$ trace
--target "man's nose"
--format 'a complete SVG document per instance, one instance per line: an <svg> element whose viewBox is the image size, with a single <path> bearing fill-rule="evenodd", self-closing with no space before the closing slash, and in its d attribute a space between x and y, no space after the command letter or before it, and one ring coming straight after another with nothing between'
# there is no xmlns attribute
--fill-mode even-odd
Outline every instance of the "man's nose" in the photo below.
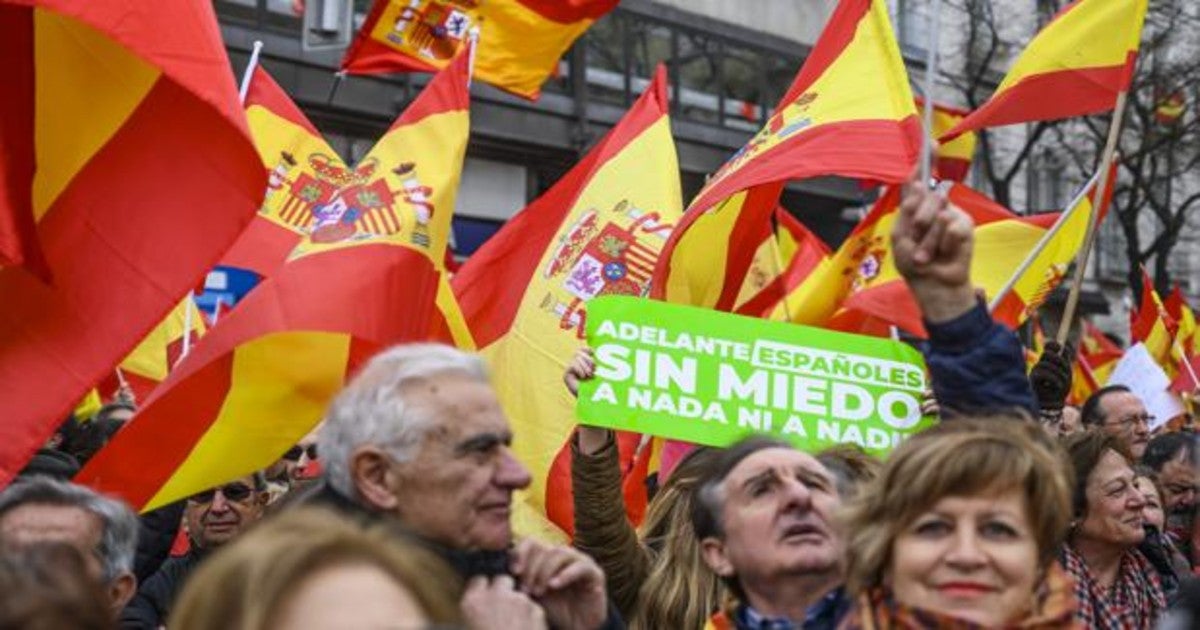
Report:
<svg viewBox="0 0 1200 630"><path fill-rule="evenodd" d="M803 508L807 508L811 506L812 496L812 492L808 485L798 479L794 478L786 478L783 486L786 499L789 503Z"/></svg>
<svg viewBox="0 0 1200 630"><path fill-rule="evenodd" d="M502 455L495 477L496 484L502 487L517 490L528 487L532 480L530 472L513 454L510 448L505 448Z"/></svg>
<svg viewBox="0 0 1200 630"><path fill-rule="evenodd" d="M210 511L217 512L223 512L230 509L230 503L221 490L218 490L214 492L212 503L210 507Z"/></svg>

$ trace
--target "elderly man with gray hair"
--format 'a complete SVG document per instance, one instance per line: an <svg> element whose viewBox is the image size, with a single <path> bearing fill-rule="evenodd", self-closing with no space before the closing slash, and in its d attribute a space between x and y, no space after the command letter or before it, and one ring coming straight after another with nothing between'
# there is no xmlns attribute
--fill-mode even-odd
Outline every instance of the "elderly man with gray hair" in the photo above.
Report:
<svg viewBox="0 0 1200 630"><path fill-rule="evenodd" d="M114 619L135 593L137 583L132 570L137 541L138 523L133 511L122 502L102 496L89 488L41 476L18 479L0 494L0 553L43 542L65 543L77 549L86 560L89 574L104 587L110 603Z"/></svg>
<svg viewBox="0 0 1200 630"><path fill-rule="evenodd" d="M374 357L335 399L327 413L318 444L325 466L326 482L315 500L371 520L390 520L437 552L469 581L461 604L472 628L549 627L564 630L591 630L622 626L607 604L603 573L591 559L576 550L525 539L514 545L511 520L513 493L530 485L530 472L516 459L510 447L514 437L489 380L480 357L435 343L397 346Z"/></svg>

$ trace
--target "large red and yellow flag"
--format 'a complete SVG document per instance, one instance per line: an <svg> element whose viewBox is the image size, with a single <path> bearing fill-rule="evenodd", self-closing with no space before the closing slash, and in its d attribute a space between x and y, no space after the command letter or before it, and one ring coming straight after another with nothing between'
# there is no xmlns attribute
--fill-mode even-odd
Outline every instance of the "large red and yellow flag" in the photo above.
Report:
<svg viewBox="0 0 1200 630"><path fill-rule="evenodd" d="M940 180L963 182L969 173L976 149L977 137L976 133L968 132L946 142L938 144L935 150L933 168L934 176ZM929 131L931 138L935 140L953 128L968 115L968 111L934 103L932 127ZM916 97L915 102L919 111L924 108L924 99Z"/></svg>
<svg viewBox="0 0 1200 630"><path fill-rule="evenodd" d="M624 117L576 166L539 198L519 213L466 262L451 282L479 348L491 366L498 395L514 427L516 453L533 472L534 482L519 507L519 527L547 535L555 530L541 515L546 514L561 530L571 530L570 468L551 470L574 425L574 403L562 384L562 371L583 342L587 303L593 296L611 294L646 295L652 271L668 234L681 215L682 204L677 159L670 130L665 69L659 68L652 83Z"/></svg>
<svg viewBox="0 0 1200 630"><path fill-rule="evenodd" d="M28 257L19 268L10 254L0 274L0 413L7 429L0 445L0 486L7 482L85 393L126 356L202 277L251 219L266 179L253 149L211 4L179 0L135 4L57 0L0 0L0 54L7 74L0 109L0 234L13 224L43 255L45 275L30 273Z"/></svg>
<svg viewBox="0 0 1200 630"><path fill-rule="evenodd" d="M349 373L379 349L394 343L427 339L433 319L443 257L469 130L466 58L439 74L393 125L357 169L362 178L344 186L314 214L314 227L277 274L260 284L194 348L140 410L134 421L80 472L76 480L119 495L145 511L269 465L316 424ZM370 217L398 223L399 229L386 234L369 231Z"/></svg>
<svg viewBox="0 0 1200 630"><path fill-rule="evenodd" d="M895 266L891 251L891 231L899 210L900 188L892 185L884 194L843 245L782 303L771 314L772 318L789 318L794 322L872 334L885 334L888 326L895 326L917 336L925 336L920 310ZM970 215L975 223L975 241L971 272L972 282L989 294L995 294L1058 217L1058 213L1018 217L981 194L961 184L952 184L948 193L950 201Z"/></svg>
<svg viewBox="0 0 1200 630"><path fill-rule="evenodd" d="M1081 331L1074 369L1071 393L1067 399L1074 404L1081 404L1093 393L1105 384L1123 353L1122 349L1087 320L1081 320Z"/></svg>
<svg viewBox="0 0 1200 630"><path fill-rule="evenodd" d="M1130 335L1133 342L1142 342L1150 354L1172 379L1177 373L1179 357L1174 352L1173 344L1176 324L1167 312L1148 273L1142 267L1142 291L1139 307L1131 314L1130 325Z"/></svg>
<svg viewBox="0 0 1200 630"><path fill-rule="evenodd" d="M246 115L254 142L268 175L267 187L258 214L221 261L222 265L245 268L267 278L277 271L311 226L316 209L329 203L340 188L353 180L355 171L347 167L319 132L262 66L253 69L245 103Z"/></svg>
<svg viewBox="0 0 1200 630"><path fill-rule="evenodd" d="M690 205L687 213L668 244L655 275L654 297L731 311L758 243L746 236L758 234L777 204L779 190L786 181L830 174L883 182L902 182L912 174L920 150L922 129L884 0L843 0L838 5L801 70L764 128L714 174Z"/></svg>
<svg viewBox="0 0 1200 630"><path fill-rule="evenodd" d="M1113 109L1118 93L1128 89L1133 75L1148 0L1077 0L1064 9L1035 36L1015 62L990 99L941 137L944 141L969 131L987 127L1087 115Z"/></svg>
<svg viewBox="0 0 1200 630"><path fill-rule="evenodd" d="M775 213L775 229L768 234L755 252L754 258L737 300L734 312L759 318L770 312L783 298L786 294L793 290L830 255L830 248L794 216L782 207L777 207Z"/></svg>
<svg viewBox="0 0 1200 630"><path fill-rule="evenodd" d="M442 68L461 50L465 50L472 33L478 32L479 42L473 75L480 80L527 98L537 99L542 84L556 69L560 58L577 38L595 21L615 8L618 0L383 0L376 0L359 33L348 49L341 63L342 70L351 74L373 74L393 72L429 72Z"/></svg>

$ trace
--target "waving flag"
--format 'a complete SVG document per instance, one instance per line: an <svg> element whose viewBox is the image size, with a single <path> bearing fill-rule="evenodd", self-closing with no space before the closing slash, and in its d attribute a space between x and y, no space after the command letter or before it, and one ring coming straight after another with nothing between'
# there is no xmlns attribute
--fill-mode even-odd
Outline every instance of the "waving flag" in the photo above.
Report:
<svg viewBox="0 0 1200 630"><path fill-rule="evenodd" d="M1180 351L1188 357L1195 355L1197 350L1196 339L1197 324L1194 312L1177 282L1164 302L1164 307L1171 318L1176 322L1177 326L1175 337L1175 343Z"/></svg>
<svg viewBox="0 0 1200 630"><path fill-rule="evenodd" d="M266 181L252 146L211 4L182 0L142 3L0 0L0 51L7 73L0 109L0 247L8 251L0 271L0 409L6 428L0 447L0 486L6 483L53 431L74 404L142 340L204 275L252 217ZM26 257L20 267L10 251L14 224ZM44 274L37 274L36 255L25 244L41 252Z"/></svg>
<svg viewBox="0 0 1200 630"><path fill-rule="evenodd" d="M313 227L278 273L258 286L208 334L171 374L123 431L80 472L76 480L119 495L145 511L269 465L316 424L348 374L376 351L393 343L426 339L431 328L444 253L469 128L466 56L437 76L401 116L355 172L361 177L342 187L328 203L315 209ZM365 229L371 216L399 224L399 230L383 235Z"/></svg>
<svg viewBox="0 0 1200 630"><path fill-rule="evenodd" d="M1015 62L990 99L941 137L947 140L969 131L987 127L1088 115L1113 109L1119 92L1127 90L1132 78L1147 8L1147 0L1077 0L1064 9L1036 35Z"/></svg>
<svg viewBox="0 0 1200 630"><path fill-rule="evenodd" d="M478 2L463 2L448 0L376 0L359 33L348 49L341 65L343 71L353 74L373 74L393 72L430 72L444 67L465 45L473 31L479 31L479 42L473 75L483 81L530 99L537 98L542 84L555 70L561 56L592 23L616 7L618 0L489 0Z"/></svg>
<svg viewBox="0 0 1200 630"><path fill-rule="evenodd" d="M266 191L258 214L221 261L222 265L248 269L264 277L273 275L312 225L314 209L329 203L340 187L351 182L356 173L344 164L318 131L261 65L253 70L245 104L246 114L251 133L263 164L269 174Z"/></svg>
<svg viewBox="0 0 1200 630"><path fill-rule="evenodd" d="M974 156L977 142L976 134L969 132L937 146L934 157L934 175L940 180L963 182L969 173ZM933 123L929 133L933 139L937 139L953 128L968 115L968 111L942 105L935 103L933 107ZM916 97L915 103L919 111L924 108L924 100L920 97Z"/></svg>
<svg viewBox="0 0 1200 630"><path fill-rule="evenodd" d="M758 242L745 236L758 234L777 204L779 190L787 180L833 175L888 182L902 182L912 174L920 149L922 131L905 69L883 0L845 0L840 2L801 70L764 128L734 155L712 177L691 204L682 222L668 243L655 274L654 297L731 311Z"/></svg>
<svg viewBox="0 0 1200 630"><path fill-rule="evenodd" d="M477 344L491 366L497 391L517 437L513 450L533 472L534 482L523 502L522 529L555 532L539 515L546 514L561 530L571 530L570 470L552 469L574 425L574 402L560 383L565 366L582 344L587 301L598 294L646 295L654 265L668 234L682 213L677 159L670 131L665 69L658 69L654 80L623 119L572 169L549 190L519 213L465 263L451 281ZM623 438L623 457L630 459L630 441Z"/></svg>
<svg viewBox="0 0 1200 630"><path fill-rule="evenodd" d="M118 367L139 403L146 401L155 387L165 380L172 368L181 359L185 336L193 346L207 331L203 316L190 296L177 305L159 325L155 327L121 363ZM114 371L99 384L100 391L111 392L118 390L121 380Z"/></svg>
<svg viewBox="0 0 1200 630"><path fill-rule="evenodd" d="M1123 351L1089 321L1081 319L1081 330L1076 359L1073 368L1072 390L1068 400L1077 405L1082 403L1093 393L1106 383L1117 363L1123 355Z"/></svg>
<svg viewBox="0 0 1200 630"><path fill-rule="evenodd" d="M885 334L892 324L916 336L925 336L920 310L895 266L891 251L891 230L899 211L900 189L894 186L889 188L838 251L809 276L772 314L773 318L783 319L788 316L795 322L869 334ZM981 194L961 184L953 184L948 192L950 201L970 215L975 224L975 244L971 272L972 282L990 294L996 293L1011 275L1015 267L1033 248L1058 217L1057 213L1020 218Z"/></svg>

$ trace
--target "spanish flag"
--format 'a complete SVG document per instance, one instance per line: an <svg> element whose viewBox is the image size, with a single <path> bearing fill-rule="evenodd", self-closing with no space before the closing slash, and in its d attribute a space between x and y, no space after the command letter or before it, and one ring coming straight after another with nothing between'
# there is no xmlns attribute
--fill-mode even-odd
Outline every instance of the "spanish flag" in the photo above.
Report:
<svg viewBox="0 0 1200 630"><path fill-rule="evenodd" d="M1114 108L1118 93L1128 89L1133 75L1148 0L1076 0L1065 8L1035 36L1015 62L990 99L940 138L945 141L968 131L989 127L1094 114Z"/></svg>
<svg viewBox="0 0 1200 630"><path fill-rule="evenodd" d="M907 180L915 167L921 145L922 128L884 0L843 0L838 5L801 70L764 128L734 155L712 177L690 205L679 228L672 235L655 276L654 296L668 301L732 310L758 241L746 238L765 226L777 203L779 190L787 180L833 175L896 183Z"/></svg>
<svg viewBox="0 0 1200 630"><path fill-rule="evenodd" d="M563 370L583 341L588 299L601 294L647 295L654 266L668 234L680 218L682 205L678 165L670 128L665 70L660 67L652 83L618 124L563 178L519 213L469 259L451 281L477 345L491 367L497 392L517 437L513 449L533 473L533 484L518 509L518 529L546 536L560 536L571 529L572 517L569 470L551 468L574 428L574 402L562 385ZM639 440L626 436L621 439L623 461L630 462Z"/></svg>
<svg viewBox="0 0 1200 630"><path fill-rule="evenodd" d="M268 174L267 186L258 214L221 261L222 265L251 270L263 277L269 277L280 267L311 226L315 209L330 203L339 188L352 182L355 171L347 167L315 127L261 65L253 69L245 103L246 117L263 166Z"/></svg>
<svg viewBox="0 0 1200 630"><path fill-rule="evenodd" d="M1178 371L1177 361L1181 359L1174 351L1175 322L1167 312L1154 286L1153 281L1142 267L1142 293L1139 307L1131 314L1130 331L1132 343L1143 342L1150 354L1169 376L1174 378Z"/></svg>
<svg viewBox="0 0 1200 630"><path fill-rule="evenodd" d="M479 2L457 2L449 0L375 0L370 12L342 60L341 69L349 74L375 74L395 72L431 72L446 66L459 51L465 49L473 31L478 33L479 43L474 68L474 77L525 98L536 99L545 80L556 71L560 58L593 23L616 7L619 0L490 0Z"/></svg>
<svg viewBox="0 0 1200 630"><path fill-rule="evenodd" d="M977 134L968 131L954 139L936 146L934 158L934 175L940 180L963 182L969 173L974 156L977 142ZM932 127L929 132L932 139L937 139L954 127L968 115L968 111L934 103ZM924 99L916 97L915 102L918 110L924 109Z"/></svg>
<svg viewBox="0 0 1200 630"><path fill-rule="evenodd" d="M784 207L780 206L775 209L775 227L762 242L757 250L733 312L759 318L770 312L783 298L786 294L793 290L830 255L830 248Z"/></svg>
<svg viewBox="0 0 1200 630"><path fill-rule="evenodd" d="M330 204L315 213L314 226L279 272L256 287L170 374L125 429L78 474L77 481L121 495L138 509L149 510L271 464L320 420L326 406L351 372L375 352L394 343L426 339L431 326L450 221L469 130L466 56L439 74L390 129L359 169L360 179L340 189ZM383 235L363 229L371 213L397 221L401 229Z"/></svg>
<svg viewBox="0 0 1200 630"><path fill-rule="evenodd" d="M1045 334L1039 321L1035 318L1032 322L1032 329L1030 343L1024 350L1026 365L1026 371L1028 374L1040 359L1045 347Z"/></svg>
<svg viewBox="0 0 1200 630"><path fill-rule="evenodd" d="M1123 351L1097 328L1087 320L1081 320L1081 331L1076 360L1073 366L1072 392L1067 399L1075 404L1082 404L1093 393L1106 383L1117 363L1123 355Z"/></svg>
<svg viewBox="0 0 1200 630"><path fill-rule="evenodd" d="M0 240L8 252L0 277L0 415L6 424L5 439L0 440L0 486L5 484L83 395L116 366L206 273L254 215L266 178L254 152L211 4L179 0L145 3L0 0L0 52L7 76L0 104ZM23 262L11 254L12 229L22 238ZM45 274L29 266L40 250Z"/></svg>
<svg viewBox="0 0 1200 630"><path fill-rule="evenodd" d="M773 318L789 318L795 322L869 334L886 334L887 327L894 325L916 336L925 337L921 313L906 284L895 267L891 252L891 232L899 210L900 188L892 185L832 258L817 270L772 313ZM990 294L995 294L1058 217L1058 213L1018 217L981 194L961 184L952 184L948 193L950 202L965 211L975 223L975 241L971 272L972 282Z"/></svg>

